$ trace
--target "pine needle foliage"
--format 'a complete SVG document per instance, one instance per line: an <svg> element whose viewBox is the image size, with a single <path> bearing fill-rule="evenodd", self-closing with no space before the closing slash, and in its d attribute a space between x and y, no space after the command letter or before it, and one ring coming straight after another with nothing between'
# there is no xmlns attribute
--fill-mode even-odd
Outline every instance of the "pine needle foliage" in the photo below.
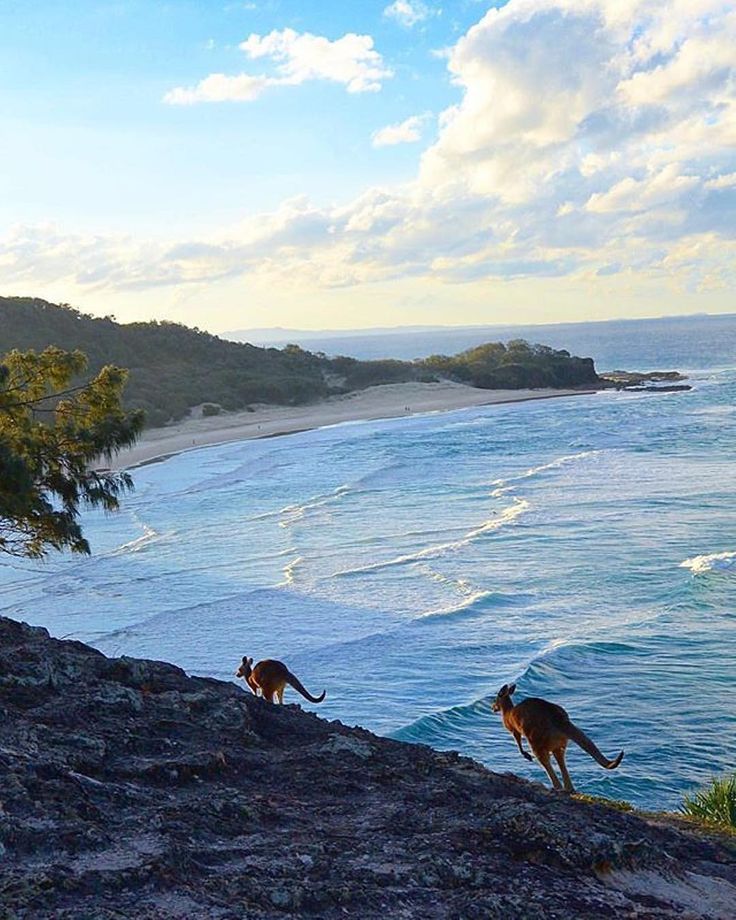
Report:
<svg viewBox="0 0 736 920"><path fill-rule="evenodd" d="M86 506L117 510L121 494L133 487L129 474L97 471L92 466L102 458L109 461L119 449L133 444L143 425L142 412L125 412L120 403L127 372L115 366L104 366L91 380L82 380L88 362L82 352L49 347L42 351L13 351L0 360L0 554L40 557L50 549L87 553L91 550L79 523L80 510Z"/></svg>

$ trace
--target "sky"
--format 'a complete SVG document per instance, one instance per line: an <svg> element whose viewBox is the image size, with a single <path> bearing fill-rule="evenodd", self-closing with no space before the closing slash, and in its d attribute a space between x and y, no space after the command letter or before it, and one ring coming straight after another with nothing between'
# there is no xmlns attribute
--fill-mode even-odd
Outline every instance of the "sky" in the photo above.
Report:
<svg viewBox="0 0 736 920"><path fill-rule="evenodd" d="M257 327L332 329L415 324L535 323L710 312L736 312L736 10L733 0L347 0L107 0L0 1L0 294L39 296L123 321L167 318L216 332Z"/></svg>

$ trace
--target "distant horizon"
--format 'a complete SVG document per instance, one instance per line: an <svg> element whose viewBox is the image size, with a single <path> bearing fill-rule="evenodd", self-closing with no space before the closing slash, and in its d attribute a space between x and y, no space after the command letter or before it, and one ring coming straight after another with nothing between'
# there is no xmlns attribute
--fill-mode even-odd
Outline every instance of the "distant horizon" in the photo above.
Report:
<svg viewBox="0 0 736 920"><path fill-rule="evenodd" d="M537 322L511 322L497 323L410 325L378 326L354 328L334 328L318 329L275 326L271 327L260 327L226 330L215 333L218 337L226 337L232 335L279 333L321 337L336 337L358 335L375 335L408 332L428 332L448 330L464 331L481 330L487 328L514 328L530 326L542 328L552 326L560 326L633 322L631 323L671 320L683 320L699 318L711 318L736 317L736 310L723 312L713 312L699 311L687 314L662 314L638 317L630 317L626 316L587 320Z"/></svg>
<svg viewBox="0 0 736 920"><path fill-rule="evenodd" d="M565 320L552 320L540 322L507 322L406 324L353 327L314 328L277 326L251 327L220 330L208 328L204 325L163 316L154 316L146 320L123 320L113 313L94 310L61 300L56 302L30 294L14 294L0 293L0 299L42 300L53 306L70 308L96 319L109 318L121 325L142 322L173 322L196 328L225 340L245 341L244 336L268 340L279 340L289 336L297 336L307 338L331 338L372 336L450 331L454 332L525 327L543 328L586 325L600 325L625 322L635 323L673 320L678 321L701 318L719 318L736 317L736 310L716 311L696 311L689 313L670 313L642 316L623 316L587 319Z"/></svg>

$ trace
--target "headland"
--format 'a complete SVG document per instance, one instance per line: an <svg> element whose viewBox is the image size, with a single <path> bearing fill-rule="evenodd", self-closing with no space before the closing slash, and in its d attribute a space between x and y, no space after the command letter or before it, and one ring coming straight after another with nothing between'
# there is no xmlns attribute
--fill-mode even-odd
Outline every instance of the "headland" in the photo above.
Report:
<svg viewBox="0 0 736 920"><path fill-rule="evenodd" d="M257 698L234 683L188 676L172 664L128 658L109 658L82 643L51 639L45 630L0 617L0 915L39 920L183 920L271 920L282 916L322 918L496 918L500 920L584 918L731 918L736 897L736 850L734 838L672 816L644 815L550 791L541 785L494 773L467 758L385 738L304 712L297 705L278 706Z"/></svg>

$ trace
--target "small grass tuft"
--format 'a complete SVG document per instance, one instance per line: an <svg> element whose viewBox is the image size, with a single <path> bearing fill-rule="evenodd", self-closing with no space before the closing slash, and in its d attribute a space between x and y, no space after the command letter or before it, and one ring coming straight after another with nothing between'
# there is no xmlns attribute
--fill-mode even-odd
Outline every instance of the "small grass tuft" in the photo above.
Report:
<svg viewBox="0 0 736 920"><path fill-rule="evenodd" d="M736 773L730 776L714 779L710 785L685 798L681 810L686 815L704 822L728 828L736 829Z"/></svg>

